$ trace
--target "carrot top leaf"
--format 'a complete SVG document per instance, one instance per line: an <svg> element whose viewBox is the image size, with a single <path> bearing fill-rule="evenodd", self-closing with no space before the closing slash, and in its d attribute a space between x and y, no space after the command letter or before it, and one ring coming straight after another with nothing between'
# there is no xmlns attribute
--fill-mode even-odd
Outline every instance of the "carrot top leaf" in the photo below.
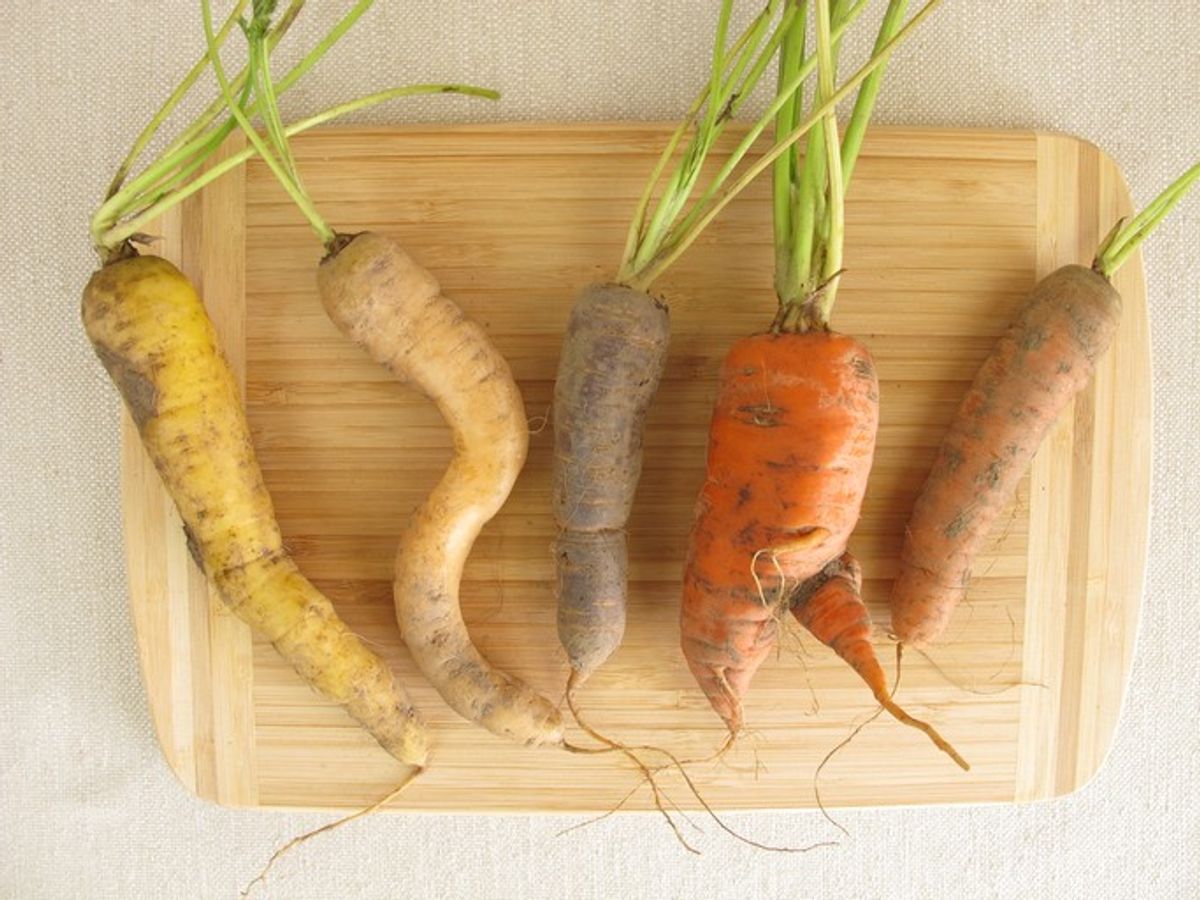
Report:
<svg viewBox="0 0 1200 900"><path fill-rule="evenodd" d="M699 179L703 167L717 139L741 106L754 91L797 9L794 0L768 0L767 5L731 45L726 46L733 0L722 0L717 27L709 79L665 147L640 199L631 223L618 275L620 282L636 286L664 248L678 238L680 217ZM688 141L655 201L655 193L685 137Z"/></svg>
<svg viewBox="0 0 1200 900"><path fill-rule="evenodd" d="M135 140L126 157L118 168L106 194L106 199L111 198L121 187L133 166L166 119L188 92L208 66L208 58L206 53L190 70L172 92L165 103L147 124ZM233 24L239 20L248 0L239 0L216 35L216 42L219 47L224 41Z"/></svg>
<svg viewBox="0 0 1200 900"><path fill-rule="evenodd" d="M289 159L276 158L276 154L286 151L287 145L284 139L282 150L278 144L272 149L256 131L234 93L221 60L213 26L210 0L201 0L202 15L210 63L229 111L245 134L250 143L268 166L326 246L333 244L335 234L316 209L312 201L294 173L294 164L289 165ZM272 120L278 125L278 109L271 106L275 99L273 91L261 91L261 83L267 76L264 72L265 63L260 44L265 38L265 24L260 18L266 16L268 21L276 3L254 1L255 17L248 26L243 22L243 29L250 44L249 68L262 115L267 122L267 130L274 143Z"/></svg>

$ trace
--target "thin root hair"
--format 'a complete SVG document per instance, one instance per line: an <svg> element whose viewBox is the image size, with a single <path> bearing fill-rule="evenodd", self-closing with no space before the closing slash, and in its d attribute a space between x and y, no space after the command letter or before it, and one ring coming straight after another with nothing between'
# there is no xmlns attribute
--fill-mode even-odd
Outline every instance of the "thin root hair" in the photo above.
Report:
<svg viewBox="0 0 1200 900"><path fill-rule="evenodd" d="M274 852L257 876L239 893L242 898L248 897L255 885L265 882L269 872L278 861L296 847L321 834L338 828L360 818L373 814L395 799L424 771L424 767L418 766L402 780L400 784L387 795L369 806L315 829L291 839Z"/></svg>

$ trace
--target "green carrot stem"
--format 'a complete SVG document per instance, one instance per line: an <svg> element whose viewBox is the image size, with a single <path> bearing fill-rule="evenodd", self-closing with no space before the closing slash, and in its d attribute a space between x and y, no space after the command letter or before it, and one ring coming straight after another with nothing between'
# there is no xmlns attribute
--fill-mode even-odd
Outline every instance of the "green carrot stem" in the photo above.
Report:
<svg viewBox="0 0 1200 900"><path fill-rule="evenodd" d="M699 96L670 137L652 172L644 190L638 201L627 232L625 245L622 252L622 260L627 260L636 254L638 245L643 241L647 223L646 218L654 192L678 146L684 135L698 113L707 95L707 86L705 91Z"/></svg>
<svg viewBox="0 0 1200 900"><path fill-rule="evenodd" d="M798 67L788 82L776 91L776 96L763 114L748 131L684 219L672 229L672 236L688 232L702 216L705 208L740 163L752 149L753 145L772 122L778 123L778 113L793 98L800 99L799 90L816 67L815 55L798 62ZM780 41L799 32L802 43L807 0L802 0L799 4L789 8L788 14L795 16L781 21ZM833 30L835 44L853 21L865 8L870 0L856 0L848 9L845 16ZM776 43L771 43L759 59L764 65L768 63ZM780 133L788 133L799 119L801 110L797 108L792 121ZM789 200L795 187L794 183L789 185L786 194ZM796 166L794 154L789 154L793 174Z"/></svg>
<svg viewBox="0 0 1200 900"><path fill-rule="evenodd" d="M180 202L199 191L213 181L257 155L255 147L249 147L220 161L174 193L155 204L137 212L135 217L104 233L102 246L117 246L131 236L144 230L147 225ZM467 85L422 84L384 90L331 108L285 127L284 134L289 138L337 118L393 99L421 94L442 93L455 93L495 100L500 97L496 91Z"/></svg>
<svg viewBox="0 0 1200 900"><path fill-rule="evenodd" d="M873 112L886 67L881 65L862 84L857 95L854 107L843 134L841 149L841 162L843 186L848 189L861 148L868 124ZM890 0L878 33L875 45L875 52L893 37L902 24L909 4L907 0Z"/></svg>
<svg viewBox="0 0 1200 900"><path fill-rule="evenodd" d="M128 195L122 192L122 202L118 218L124 218L130 211L154 202L184 182L202 167L211 155L237 127L236 121L231 117L219 127L205 133L202 142L197 142L197 148L189 155L181 158L176 167L162 175L155 181L144 188ZM248 81L242 86L243 109L248 109L247 104L252 86Z"/></svg>
<svg viewBox="0 0 1200 900"><path fill-rule="evenodd" d="M217 129L197 137L170 156L162 156L131 181L104 202L93 217L93 231L105 227L118 219L124 211L146 192L157 190L174 172L189 165L190 160L201 159L217 145L236 127L236 122L231 118ZM244 99L248 101L251 83L245 82L241 88Z"/></svg>
<svg viewBox="0 0 1200 900"><path fill-rule="evenodd" d="M210 126L225 109L223 98L219 96L166 147L161 155L165 157L171 156L178 150ZM290 4L270 31L268 38L268 50L272 51L286 34L304 6L306 0L291 0ZM249 68L244 66L231 81L235 91L240 91L250 76ZM280 93L287 89L285 85L278 88ZM293 82L287 82L288 87Z"/></svg>
<svg viewBox="0 0 1200 900"><path fill-rule="evenodd" d="M315 208L311 200L304 192L288 175L280 161L273 156L270 149L256 131L243 110L238 106L220 58L219 51L215 45L210 0L201 0L202 16L210 60L219 85L231 113L251 143L313 228L323 245L329 247L337 236ZM259 95L260 104L265 103L267 99Z"/></svg>
<svg viewBox="0 0 1200 900"><path fill-rule="evenodd" d="M818 223L822 218L825 195L823 182L825 162L824 120L815 121L807 137L803 163L798 174L798 182L793 191L792 236L793 243L786 280L796 292L804 290L800 286L811 283ZM823 98L814 96L814 105L820 104ZM789 296L788 301L796 298Z"/></svg>
<svg viewBox="0 0 1200 900"><path fill-rule="evenodd" d="M253 40L251 52L254 63L250 66L254 73L255 95L260 99L261 115L268 136L285 171L296 186L302 190L302 182L289 144L284 133L284 126L279 112L277 95L273 86L270 73L270 56L265 47L265 35L259 35Z"/></svg>
<svg viewBox="0 0 1200 900"><path fill-rule="evenodd" d="M710 147L713 133L717 126L723 92L722 87L723 61L729 21L732 10L732 0L722 0L718 21L708 89L708 102L702 122L684 154L682 161L673 174L645 229L644 237L634 256L633 265L636 269L642 256L660 243L662 235L688 196L699 174L700 165Z"/></svg>
<svg viewBox="0 0 1200 900"><path fill-rule="evenodd" d="M720 104L725 47L732 10L732 0L723 0L718 18L717 31L712 58L709 93L718 102L710 103L706 111L706 130L711 131L712 127L720 114Z"/></svg>
<svg viewBox="0 0 1200 900"><path fill-rule="evenodd" d="M180 157L178 161L160 160L152 165L129 184L105 201L92 217L91 230L94 245L101 247L101 235L123 217L130 208L143 202L148 194L159 194L170 190L172 184L186 178L190 172L196 171L237 125L231 117L224 125L188 145L188 155ZM251 84L247 81L237 102L243 109L250 96Z"/></svg>
<svg viewBox="0 0 1200 900"><path fill-rule="evenodd" d="M703 89L691 105L663 149L640 197L631 221L622 255L623 260L630 259L636 250L637 245L644 232L647 211L660 180L685 133L694 125L696 117L709 96L709 84L707 81ZM739 54L750 39L759 21L768 15L769 9L759 15L750 26L745 30L731 49L731 54Z"/></svg>
<svg viewBox="0 0 1200 900"><path fill-rule="evenodd" d="M354 25L373 5L374 0L358 0L355 4L334 26L292 69L287 72L276 87L276 91L282 94L316 65L327 53Z"/></svg>
<svg viewBox="0 0 1200 900"><path fill-rule="evenodd" d="M830 152L840 153L836 133L829 135L829 121L827 117L816 124L808 136L803 166L793 194L795 206L792 217L794 243L785 280L789 292L780 298L785 302L793 302L814 291L819 283L824 281L828 248L824 245L830 233L830 196L827 188L830 166L827 157ZM840 42L840 35L832 43L829 51L833 76L829 87L836 83L836 63ZM836 9L826 9L826 16L830 21L830 27L847 19L840 3ZM815 91L814 104L822 102L827 95L819 82Z"/></svg>
<svg viewBox="0 0 1200 900"><path fill-rule="evenodd" d="M1200 178L1200 161L1161 192L1145 209L1126 224L1114 230L1098 250L1093 267L1105 277L1111 279L1121 267Z"/></svg>
<svg viewBox="0 0 1200 900"><path fill-rule="evenodd" d="M819 323L827 323L835 299L838 280L837 273L841 271L844 236L844 202L839 132L836 107L831 107L825 117L822 132L825 138L825 154L828 190L826 230L822 242L821 275L824 287L819 306ZM818 66L818 89L821 97L832 96L835 88L835 77L830 4L830 0L816 0L816 31Z"/></svg>
<svg viewBox="0 0 1200 900"><path fill-rule="evenodd" d="M696 139L686 149L683 160L673 173L645 228L644 233L630 265L636 268L644 256L660 244L662 236L680 205L686 200L688 184L691 173L696 169L696 160L700 153L700 148L706 143L706 138L698 134Z"/></svg>
<svg viewBox="0 0 1200 900"><path fill-rule="evenodd" d="M162 106L138 135L126 156L118 168L105 194L106 199L111 198L118 191L134 165L165 120L177 107L207 67L209 58L205 55L189 71L168 97ZM222 45L232 27L238 20L248 0L238 0L237 4L224 22L216 37L217 47Z"/></svg>
<svg viewBox="0 0 1200 900"><path fill-rule="evenodd" d="M772 189L775 260L775 283L777 295L783 295L791 263L792 243L791 239L792 227L791 217L793 184L798 163L796 153L782 154L774 163ZM799 120L803 109L803 95L798 90L785 90L798 73L805 54L806 27L789 28L780 51L776 97L782 100L776 113L774 123L776 133L782 134L789 133ZM807 21L807 0L801 0L800 21Z"/></svg>
<svg viewBox="0 0 1200 900"><path fill-rule="evenodd" d="M225 107L224 97L219 97L160 154L158 158L127 185L110 195L93 217L92 232L98 234L117 221L131 208L142 203L146 196L159 192L163 184L180 180L170 175L177 170L196 167L188 160L202 159L224 140L236 126L236 121L231 118L215 129L202 133ZM303 8L305 0L292 0L275 27L269 31L268 50L273 49ZM243 69L231 83L235 92L244 90L248 99L251 83L248 69ZM303 60L283 80L277 90L281 93L302 75ZM250 116L257 112L258 102L249 107ZM312 58L312 52L304 60Z"/></svg>
<svg viewBox="0 0 1200 900"><path fill-rule="evenodd" d="M203 168L206 163L221 144L219 140L206 152L198 153L193 157L181 168L167 177L152 189L139 196L138 202L123 218L136 215L143 209L149 206L157 204L170 195Z"/></svg>
<svg viewBox="0 0 1200 900"><path fill-rule="evenodd" d="M649 222L643 224L652 191L681 137L685 126L677 129L662 156L640 202L628 235L617 280L627 284L677 231L676 221L695 187L707 156L732 115L753 91L786 31L779 27L763 43L779 5L785 5L784 19L789 21L796 11L781 0L771 0L765 10L756 18L735 47L745 42L745 46L736 51L736 62L726 70L725 78L716 84L711 80L703 95L708 105L704 119L698 126L660 197ZM716 61L714 70L720 65L724 69L721 59ZM732 54L714 54L723 57Z"/></svg>
<svg viewBox="0 0 1200 900"><path fill-rule="evenodd" d="M282 163L272 157L270 149L250 125L249 118L261 105L271 140L291 158L285 137L338 117L398 97L422 93L461 93L496 99L497 92L465 85L417 85L383 91L327 110L285 129L278 118L277 96L310 70L372 4L373 0L359 0L314 49L277 84L271 82L268 56L305 4L305 0L293 0L273 29L267 21L278 0L254 0L253 7L262 29L251 43L252 63L238 75L237 83L242 97L233 100L234 92L219 55L220 42L213 33L210 0L202 0L207 54L204 61L212 63L222 95L174 142L170 153L165 152L132 182L109 196L93 218L92 231L97 248L104 252L135 236L144 226L224 173L259 153L278 177ZM252 146L192 179L230 132L240 125ZM292 163L291 180L280 180L325 242L334 237L305 194ZM205 131L222 109L228 109L231 117L219 126ZM247 103L254 88L259 95L254 104ZM249 38L252 25L241 20ZM242 0L231 20L245 7ZM222 39L230 23L224 23ZM279 127L272 127L271 116Z"/></svg>
<svg viewBox="0 0 1200 900"><path fill-rule="evenodd" d="M696 157L698 144L707 143L712 146L696 117L706 103L724 111L717 119L716 131L736 112L752 91L765 65L759 48L765 31L782 0L769 0L767 5L742 33L725 55L735 60L723 79L729 87L720 97L711 94L711 77L694 101L664 147L640 197L631 221L622 255L621 272L630 270L634 259L647 245L655 243L647 239L647 212L658 185L680 142L689 129L696 129L683 158L672 175L671 181L660 197L660 205L674 204L677 211L679 204L669 198L678 197L683 180L680 174ZM748 61L756 57L760 59L744 78L738 80Z"/></svg>
<svg viewBox="0 0 1200 900"><path fill-rule="evenodd" d="M800 292L800 286L811 282L817 228L822 216L825 197L823 181L826 169L825 158L824 121L823 117L815 122L807 137L802 163L798 172L798 179L793 189L792 236L793 245L786 281ZM813 106L818 107L824 99L818 90L814 93Z"/></svg>
<svg viewBox="0 0 1200 900"><path fill-rule="evenodd" d="M940 4L943 0L928 0L923 7L853 75L800 125L755 161L736 182L728 186L708 205L704 213L690 230L680 235L678 239L664 248L652 264L641 271L627 285L643 291L684 252L688 249L705 227L752 181L798 141L807 135L815 123L847 96L872 72L887 61L890 56Z"/></svg>
<svg viewBox="0 0 1200 900"><path fill-rule="evenodd" d="M772 19L775 6L784 0L772 0L748 30L752 32L752 40L739 50L732 48L727 55L734 60L723 80L726 88L719 102L720 110L717 117L726 122L733 118L761 76L761 72L755 72L760 67L764 69L770 58L764 59L764 54L774 52L769 48L778 47L779 39L773 35L766 48L760 50L760 45Z"/></svg>
<svg viewBox="0 0 1200 900"><path fill-rule="evenodd" d="M265 106L264 119L268 129L268 135L293 179L299 180L289 146L282 136L282 124L278 117L274 89L270 76L269 59L269 19L260 17L260 3L255 3L255 21L242 24L250 46L250 63L247 68L252 75L251 79L242 79L244 91L241 106L245 109L251 87L257 93L266 93L271 99ZM198 141L198 148L179 163L179 167L130 200L129 207L153 205L194 174L220 145L236 126L236 121L231 117L218 128L205 133ZM286 13L294 17L302 7L304 0L293 0Z"/></svg>
<svg viewBox="0 0 1200 900"><path fill-rule="evenodd" d="M638 245L644 237L646 217L654 191L685 132L698 112L708 89L698 98L669 139L653 170L631 218L621 259L628 260L635 254Z"/></svg>

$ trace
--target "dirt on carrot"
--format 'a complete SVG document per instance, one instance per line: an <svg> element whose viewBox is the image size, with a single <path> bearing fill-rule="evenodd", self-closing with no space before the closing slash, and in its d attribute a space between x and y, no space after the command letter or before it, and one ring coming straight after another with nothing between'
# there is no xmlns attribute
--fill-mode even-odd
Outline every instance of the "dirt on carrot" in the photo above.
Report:
<svg viewBox="0 0 1200 900"><path fill-rule="evenodd" d="M1092 378L1096 362L1110 344L1120 319L1121 298L1108 280L1093 269L1074 265L1054 271L1037 285L1015 321L984 362L945 435L937 457L915 503L905 531L900 568L891 593L892 630L902 642L921 648L940 637L968 589L972 566L1001 513L1008 506L1039 445L1065 407Z"/></svg>
<svg viewBox="0 0 1200 900"><path fill-rule="evenodd" d="M938 640L968 590L973 562L1055 420L1090 382L1119 325L1122 301L1111 279L1169 213L1200 180L1200 163L1195 163L1130 220L1118 221L1101 243L1090 268L1068 264L1046 276L1035 287L1014 322L997 343L976 376L946 434L934 464L914 504L901 553L901 568L890 595L893 631L902 642L919 648Z"/></svg>

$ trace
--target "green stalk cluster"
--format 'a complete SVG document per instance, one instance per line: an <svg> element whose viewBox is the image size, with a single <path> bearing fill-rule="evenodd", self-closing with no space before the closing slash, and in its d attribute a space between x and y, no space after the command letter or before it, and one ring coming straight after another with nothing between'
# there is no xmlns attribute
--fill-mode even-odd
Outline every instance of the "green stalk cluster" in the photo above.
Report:
<svg viewBox="0 0 1200 900"><path fill-rule="evenodd" d="M719 16L709 80L666 145L639 201L629 231L618 278L624 283L634 283L639 275L677 234L678 219L696 185L705 162L717 139L743 103L752 94L796 11L793 5L782 0L769 0L767 7L757 16L731 46L726 47L733 0L723 0ZM651 207L654 194L681 142L690 133L688 142L655 204ZM782 8L783 14L779 24L771 25Z"/></svg>
<svg viewBox="0 0 1200 900"><path fill-rule="evenodd" d="M909 0L891 0L883 17L871 60L879 62L860 84L853 109L841 135L835 106L827 102L839 93L834 88L841 39L847 19L858 11L846 0L814 0L814 32L816 36L818 80L811 105L827 110L810 132L802 161L795 153L780 157L775 163L773 188L776 264L775 286L781 309L773 327L786 331L828 326L842 268L845 225L844 201L880 87L888 48L928 12L928 6L902 28ZM803 17L797 20L780 56L779 71L781 84L791 78L803 57L807 20ZM802 116L802 97L798 96L793 103L780 111L775 123L777 138L794 131Z"/></svg>
<svg viewBox="0 0 1200 900"><path fill-rule="evenodd" d="M724 0L719 21L710 80L666 145L642 195L630 226L618 276L619 282L645 291L696 239L707 226L754 178L773 165L793 176L792 147L835 111L837 104L881 69L892 53L942 1L930 0L901 28L896 16L894 30L881 36L870 59L843 84L816 98L807 118L801 119L799 90L818 65L820 54L804 57L803 38L808 0L773 0L730 47L726 48L730 0ZM772 102L753 124L686 213L683 212L699 180L702 167L729 120L761 80L767 65L780 51L787 60L787 69L781 73ZM868 0L842 0L827 19L827 69L843 32L864 9ZM735 170L750 157L753 145L770 124L776 124L776 144L757 156L735 179ZM786 205L790 215L796 215L791 186L782 201L777 179L776 208ZM663 179L685 136L689 140L664 184ZM853 164L841 174L843 186ZM826 140L822 135L819 146L826 149ZM784 234L796 233L789 224Z"/></svg>
<svg viewBox="0 0 1200 900"><path fill-rule="evenodd" d="M1200 163L1197 163L1164 190L1140 213L1127 223L1118 223L1102 243L1097 252L1093 266L1096 271L1110 280L1140 245L1200 178Z"/></svg>
<svg viewBox="0 0 1200 900"><path fill-rule="evenodd" d="M270 56L303 8L306 0L292 0L272 25L278 0L252 0L250 18L244 16L248 0L239 0L219 29L214 29L210 0L200 0L208 51L191 69L138 136L117 171L91 223L92 241L103 259L119 255L125 243L139 239L148 224L216 178L261 153L324 241L333 236L306 194L286 139L325 122L396 98L431 93L457 93L497 100L497 92L468 85L424 84L388 89L336 106L287 127L278 113L278 97L309 72L370 8L375 0L358 0L308 53L276 82L271 77ZM131 180L134 167L163 124L211 64L221 88L221 93ZM236 23L249 43L248 64L230 79L221 63L219 52ZM205 168L226 138L239 126L245 130L252 147ZM261 118L266 139L253 128L250 117Z"/></svg>

